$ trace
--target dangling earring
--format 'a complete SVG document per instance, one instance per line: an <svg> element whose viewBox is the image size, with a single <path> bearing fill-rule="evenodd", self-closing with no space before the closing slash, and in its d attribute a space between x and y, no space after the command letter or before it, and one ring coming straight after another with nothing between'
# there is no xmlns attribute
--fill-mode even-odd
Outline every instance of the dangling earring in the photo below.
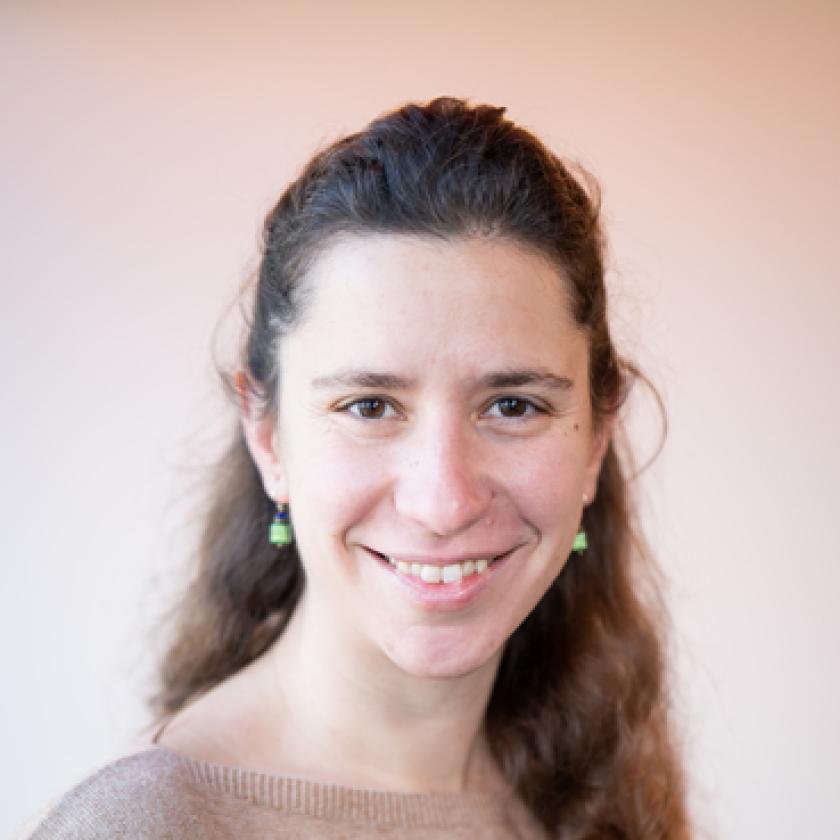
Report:
<svg viewBox="0 0 840 840"><path fill-rule="evenodd" d="M292 535L287 503L279 503L277 512L275 514L269 528L269 541L272 545L281 546L286 546L292 543Z"/></svg>
<svg viewBox="0 0 840 840"><path fill-rule="evenodd" d="M588 547L587 535L584 529L580 528L575 537L573 542L572 551L578 554L582 554ZM588 505L590 501L588 495L584 492L582 499L584 506Z"/></svg>

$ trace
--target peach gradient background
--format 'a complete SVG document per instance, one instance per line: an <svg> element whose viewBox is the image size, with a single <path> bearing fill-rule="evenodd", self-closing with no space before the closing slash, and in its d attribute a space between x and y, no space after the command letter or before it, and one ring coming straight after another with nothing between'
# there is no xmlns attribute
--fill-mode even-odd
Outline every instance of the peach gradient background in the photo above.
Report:
<svg viewBox="0 0 840 840"><path fill-rule="evenodd" d="M5 2L0 7L2 266L2 649L0 836L80 776L136 742L157 641L152 632L184 565L204 464L216 450L230 419L213 380L209 349L213 325L252 266L260 217L314 148L406 99L451 93L509 106L510 115L591 168L604 185L616 329L664 393L671 421L667 448L640 486L650 535L669 578L692 803L704 836L758 840L840 837L839 522L840 453L838 219L840 119L840 4L833 2L461 2L389 3ZM637 426L644 446L653 433L649 413Z"/></svg>

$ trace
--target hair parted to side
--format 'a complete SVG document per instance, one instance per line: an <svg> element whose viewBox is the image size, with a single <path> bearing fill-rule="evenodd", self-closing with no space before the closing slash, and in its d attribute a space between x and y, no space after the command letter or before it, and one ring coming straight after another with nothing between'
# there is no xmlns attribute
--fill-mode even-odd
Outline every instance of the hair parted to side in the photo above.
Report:
<svg viewBox="0 0 840 840"><path fill-rule="evenodd" d="M274 409L280 378L278 344L299 319L306 302L306 269L336 237L348 234L394 233L446 238L476 236L503 238L539 252L561 269L575 320L589 335L591 404L596 422L616 415L636 371L618 357L609 333L597 189L585 175L586 188L536 137L504 117L504 109L443 97L424 104L408 104L316 154L265 219L263 251L244 363L251 389L269 412ZM663 610L656 597L655 572L634 526L622 466L612 443L601 468L595 501L585 509L583 524L589 537L589 550L571 561L506 646L486 716L487 735L500 768L551 836L565 839L688 838L682 768L670 723L662 636ZM200 546L198 572L179 611L175 639L163 661L155 711L164 719L262 654L281 633L303 589L303 573L294 545L276 549L265 537L274 510L240 433L219 466L217 490Z"/></svg>

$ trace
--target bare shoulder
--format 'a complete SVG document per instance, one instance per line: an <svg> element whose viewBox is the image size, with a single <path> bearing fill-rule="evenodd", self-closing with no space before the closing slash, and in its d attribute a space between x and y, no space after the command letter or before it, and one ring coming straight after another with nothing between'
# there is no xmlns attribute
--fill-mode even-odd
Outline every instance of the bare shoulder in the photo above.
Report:
<svg viewBox="0 0 840 840"><path fill-rule="evenodd" d="M170 719L156 738L156 744L188 758L219 765L245 767L258 766L267 740L276 743L276 738L269 736L267 721L271 716L265 706L265 692L260 682L261 676L258 669L250 668L235 675L196 699Z"/></svg>

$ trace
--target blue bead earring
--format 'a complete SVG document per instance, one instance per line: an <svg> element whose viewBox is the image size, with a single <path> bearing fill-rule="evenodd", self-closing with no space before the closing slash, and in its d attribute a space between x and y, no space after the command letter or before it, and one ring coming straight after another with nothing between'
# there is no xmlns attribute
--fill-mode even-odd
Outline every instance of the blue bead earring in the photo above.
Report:
<svg viewBox="0 0 840 840"><path fill-rule="evenodd" d="M278 509L269 527L269 542L273 545L281 547L291 544L292 540L292 535L287 503L278 504Z"/></svg>

